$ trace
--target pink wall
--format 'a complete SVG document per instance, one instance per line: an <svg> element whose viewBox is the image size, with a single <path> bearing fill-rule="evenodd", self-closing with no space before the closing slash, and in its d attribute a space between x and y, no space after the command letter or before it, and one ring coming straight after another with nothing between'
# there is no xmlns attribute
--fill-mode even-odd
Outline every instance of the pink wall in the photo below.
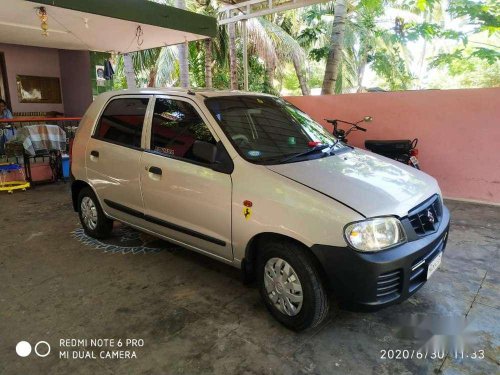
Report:
<svg viewBox="0 0 500 375"><path fill-rule="evenodd" d="M59 53L57 49L42 48L16 45L0 44L0 52L4 52L6 65L8 84L12 109L15 112L48 112L53 111L64 112L64 107L62 103L58 104L19 103L16 84L16 75L28 75L41 76L60 77Z"/></svg>
<svg viewBox="0 0 500 375"><path fill-rule="evenodd" d="M367 115L373 116L373 122L365 124L369 131L351 133L349 143L362 148L365 139L408 139L419 138L419 158L422 169L437 179L445 197L475 200L493 203L500 203L500 88L485 89L417 91L297 97L285 98L309 114L316 120L331 130L331 126L324 122L323 118L337 118L349 121L356 121Z"/></svg>
<svg viewBox="0 0 500 375"><path fill-rule="evenodd" d="M66 116L83 116L87 108L92 102L92 93L90 59L90 53L87 51L59 50L61 84L65 113Z"/></svg>

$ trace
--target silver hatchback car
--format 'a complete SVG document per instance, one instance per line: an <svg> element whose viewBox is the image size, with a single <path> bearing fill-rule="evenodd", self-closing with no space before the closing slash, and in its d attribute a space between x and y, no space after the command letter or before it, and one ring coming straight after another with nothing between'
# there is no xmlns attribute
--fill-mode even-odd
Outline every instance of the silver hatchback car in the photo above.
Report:
<svg viewBox="0 0 500 375"><path fill-rule="evenodd" d="M274 317L289 328L300 330L317 325L327 316L330 290L343 302L355 307L374 309L403 301L420 288L438 267L446 244L450 217L435 179L422 172L394 161L342 143L304 113L281 98L260 94L229 91L224 92L165 89L141 89L101 94L88 109L80 124L72 150L72 195L74 207L87 234L99 238L107 236L116 220L241 269L246 281L256 280L265 304Z"/></svg>

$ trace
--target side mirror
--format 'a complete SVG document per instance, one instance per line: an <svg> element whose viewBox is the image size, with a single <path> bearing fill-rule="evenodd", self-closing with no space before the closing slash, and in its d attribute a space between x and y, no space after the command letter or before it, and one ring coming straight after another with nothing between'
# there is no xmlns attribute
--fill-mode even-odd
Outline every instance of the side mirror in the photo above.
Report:
<svg viewBox="0 0 500 375"><path fill-rule="evenodd" d="M373 118L370 116L365 116L363 120L365 122L372 122Z"/></svg>
<svg viewBox="0 0 500 375"><path fill-rule="evenodd" d="M216 145L207 142L195 140L193 147L193 155L204 162L211 164L215 163L217 151Z"/></svg>

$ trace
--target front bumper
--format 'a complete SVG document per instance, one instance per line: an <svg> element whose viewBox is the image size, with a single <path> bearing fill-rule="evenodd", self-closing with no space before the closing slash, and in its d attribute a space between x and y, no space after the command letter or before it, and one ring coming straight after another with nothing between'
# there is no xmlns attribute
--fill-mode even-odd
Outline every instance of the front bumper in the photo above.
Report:
<svg viewBox="0 0 500 375"><path fill-rule="evenodd" d="M314 245L311 249L321 263L331 288L348 306L359 307L369 310L373 310L404 301L426 283L428 265L446 246L449 228L450 216L449 212L443 205L443 213L438 230L433 233L388 250L372 253L361 253L349 247L338 247L323 245Z"/></svg>

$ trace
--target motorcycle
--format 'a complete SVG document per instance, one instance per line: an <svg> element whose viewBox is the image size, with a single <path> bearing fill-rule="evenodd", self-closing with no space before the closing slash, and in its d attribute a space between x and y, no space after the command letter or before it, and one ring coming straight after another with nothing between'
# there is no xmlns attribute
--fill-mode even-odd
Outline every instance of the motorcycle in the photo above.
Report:
<svg viewBox="0 0 500 375"><path fill-rule="evenodd" d="M417 169L420 169L419 162L417 158L418 154L418 150L416 147L418 143L418 139L416 138L412 140L365 140L365 148L379 155L385 156L411 166ZM347 143L347 136L353 131L360 131L367 132L366 128L360 126L359 124L363 122L369 123L374 119L369 116L365 116L363 119L355 123L337 119L324 119L329 123L333 125L333 135L341 142ZM339 123L347 124L352 126L347 131L343 129L339 128Z"/></svg>

